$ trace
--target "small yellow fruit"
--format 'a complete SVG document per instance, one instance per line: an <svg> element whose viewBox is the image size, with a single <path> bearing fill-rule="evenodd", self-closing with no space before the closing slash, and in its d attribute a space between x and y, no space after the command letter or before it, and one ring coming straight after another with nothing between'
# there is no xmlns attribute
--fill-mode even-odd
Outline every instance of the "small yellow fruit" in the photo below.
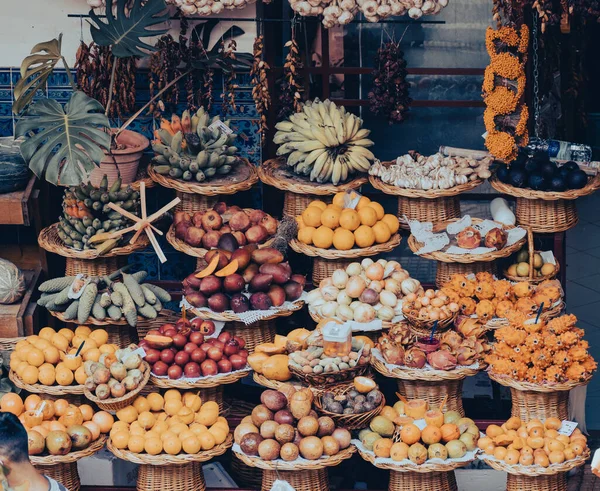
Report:
<svg viewBox="0 0 600 491"><path fill-rule="evenodd" d="M314 206L309 206L302 212L302 217L303 221L306 226L315 227L319 227L321 224L321 215L323 210L321 208Z"/></svg>
<svg viewBox="0 0 600 491"><path fill-rule="evenodd" d="M334 231L333 241L333 245L335 249L340 250L350 250L354 246L355 238L353 232L343 228L339 228Z"/></svg>
<svg viewBox="0 0 600 491"><path fill-rule="evenodd" d="M340 225L341 227L350 231L355 231L361 224L360 215L359 217L358 212L352 209L344 209L340 216Z"/></svg>
<svg viewBox="0 0 600 491"><path fill-rule="evenodd" d="M333 238L334 234L333 230L329 228L324 226L320 226L313 234L313 243L316 247L321 248L327 249L331 247L333 243Z"/></svg>
<svg viewBox="0 0 600 491"><path fill-rule="evenodd" d="M373 232L375 236L375 239L378 244L381 244L389 241L391 237L391 233L389 227L382 221L378 221L372 228Z"/></svg>
<svg viewBox="0 0 600 491"><path fill-rule="evenodd" d="M362 224L359 228L354 231L355 241L356 245L361 248L371 247L375 242L375 235L371 227Z"/></svg>
<svg viewBox="0 0 600 491"><path fill-rule="evenodd" d="M391 233L394 234L398 232L400 224L398 219L395 215L389 214L385 214L381 220L382 221L387 225L390 230Z"/></svg>
<svg viewBox="0 0 600 491"><path fill-rule="evenodd" d="M367 206L371 203L371 200L365 196L362 196L356 206L356 210L360 211L362 209Z"/></svg>
<svg viewBox="0 0 600 491"><path fill-rule="evenodd" d="M308 205L311 206L312 206L320 208L322 211L326 209L327 205L326 203L320 200L314 200Z"/></svg>
<svg viewBox="0 0 600 491"><path fill-rule="evenodd" d="M359 210L358 213L361 221L361 225L372 226L377 222L377 214L375 210L369 206L366 206Z"/></svg>
<svg viewBox="0 0 600 491"><path fill-rule="evenodd" d="M343 209L344 207L344 199L346 195L346 192L339 192L334 195L333 201L333 205L335 205Z"/></svg>
<svg viewBox="0 0 600 491"><path fill-rule="evenodd" d="M334 208L326 208L321 215L321 221L322 225L327 227L333 230L339 226L339 223L341 212Z"/></svg>
<svg viewBox="0 0 600 491"><path fill-rule="evenodd" d="M307 245L311 245L312 244L314 232L316 231L316 228L306 226L298 230L298 240L302 243Z"/></svg>
<svg viewBox="0 0 600 491"><path fill-rule="evenodd" d="M381 221L385 214L385 212L383 206L379 203L374 201L369 202L369 206L375 210L377 215L377 219Z"/></svg>

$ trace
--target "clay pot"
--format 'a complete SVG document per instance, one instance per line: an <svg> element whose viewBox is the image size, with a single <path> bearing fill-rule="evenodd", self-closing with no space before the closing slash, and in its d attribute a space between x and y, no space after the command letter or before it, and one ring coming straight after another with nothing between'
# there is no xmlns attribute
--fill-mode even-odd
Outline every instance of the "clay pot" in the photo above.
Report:
<svg viewBox="0 0 600 491"><path fill-rule="evenodd" d="M127 146L123 149L114 149L111 154L105 153L105 157L101 162L99 167L95 168L90 175L90 182L95 186L99 186L104 174L108 176L108 187L118 178L119 171L123 184L128 184L134 182L138 169L139 163L144 151L150 144L149 140L141 134L130 130L124 130L117 138L117 144ZM112 133L117 132L113 128Z"/></svg>

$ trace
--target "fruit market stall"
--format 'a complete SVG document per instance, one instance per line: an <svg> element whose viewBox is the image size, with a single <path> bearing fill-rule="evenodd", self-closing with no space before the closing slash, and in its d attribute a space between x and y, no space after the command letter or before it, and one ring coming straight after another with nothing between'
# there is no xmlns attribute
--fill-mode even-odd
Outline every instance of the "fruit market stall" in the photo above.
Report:
<svg viewBox="0 0 600 491"><path fill-rule="evenodd" d="M600 13L573 1L557 12L548 2L493 1L485 17L457 1L281 2L145 0L88 0L89 10L68 14L82 21L80 45L63 36L31 46L10 89L15 137L0 147L0 203L18 201L21 219L8 209L9 222L28 224L32 200L47 203L35 216L36 232L23 235L23 243L43 250L35 276L4 259L0 260L0 305L38 317L3 332L0 411L14 413L27 432L30 460L37 469L73 491L95 484L83 476L124 474L106 485L148 491L202 490L218 482L239 489L318 491L357 489L473 491L472 473L484 473L509 491L566 490L569 477L581 476L597 441L586 422L586 388L594 382L598 349L588 312L580 315L566 279L565 232L576 228L589 201L600 187L600 176L590 146L554 141L540 91L548 87L558 32L579 31ZM438 25L451 24L454 17L473 27L467 50L459 34L449 45ZM473 68L419 66L420 60L448 59ZM227 19L223 11L236 8L249 14ZM360 67L349 66L356 54Z"/></svg>

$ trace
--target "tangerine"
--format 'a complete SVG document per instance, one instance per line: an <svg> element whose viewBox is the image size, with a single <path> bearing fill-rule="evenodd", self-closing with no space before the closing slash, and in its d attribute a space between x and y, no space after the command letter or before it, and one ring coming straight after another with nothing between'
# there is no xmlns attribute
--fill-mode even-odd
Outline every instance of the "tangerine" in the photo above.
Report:
<svg viewBox="0 0 600 491"><path fill-rule="evenodd" d="M380 220L385 216L385 212L383 207L380 203L373 201L369 202L369 206L375 210L377 215L377 219Z"/></svg>
<svg viewBox="0 0 600 491"><path fill-rule="evenodd" d="M317 230L313 227L310 227L306 226L304 227L299 229L298 234L298 240L302 243L307 245L311 245L313 240L312 240L314 233Z"/></svg>
<svg viewBox="0 0 600 491"><path fill-rule="evenodd" d="M202 446L199 437L189 437L182 441L182 448L186 454L197 454L201 450Z"/></svg>
<svg viewBox="0 0 600 491"><path fill-rule="evenodd" d="M332 246L334 233L332 229L325 226L319 226L313 234L313 243L316 247L326 249L330 248Z"/></svg>
<svg viewBox="0 0 600 491"><path fill-rule="evenodd" d="M317 207L321 209L322 211L326 209L327 205L326 203L320 200L314 200L308 205L310 206Z"/></svg>
<svg viewBox="0 0 600 491"><path fill-rule="evenodd" d="M344 199L346 195L346 192L339 192L334 195L332 204L339 207L343 209L344 207Z"/></svg>
<svg viewBox="0 0 600 491"><path fill-rule="evenodd" d="M339 226L339 223L341 212L342 211L332 207L327 207L322 213L320 218L322 225L327 227L333 230Z"/></svg>
<svg viewBox="0 0 600 491"><path fill-rule="evenodd" d="M371 227L377 223L377 213L371 206L366 206L358 210L358 214L362 225L366 225Z"/></svg>
<svg viewBox="0 0 600 491"><path fill-rule="evenodd" d="M372 246L375 242L375 235L371 227L364 225L359 226L354 232L355 242L358 247L363 248Z"/></svg>
<svg viewBox="0 0 600 491"><path fill-rule="evenodd" d="M354 246L355 238L353 233L349 230L342 228L337 228L334 232L333 241L333 245L335 249L340 250L350 250Z"/></svg>
<svg viewBox="0 0 600 491"><path fill-rule="evenodd" d="M41 329L39 333L39 337L45 339L49 341L51 341L52 337L56 332L53 328L49 327L45 327Z"/></svg>
<svg viewBox="0 0 600 491"><path fill-rule="evenodd" d="M128 445L128 450L134 453L140 453L144 451L145 445L145 439L143 436L137 435L133 435L129 438Z"/></svg>
<svg viewBox="0 0 600 491"><path fill-rule="evenodd" d="M125 431L118 431L111 435L111 440L113 445L118 449L123 449L127 448L130 436L129 432Z"/></svg>
<svg viewBox="0 0 600 491"><path fill-rule="evenodd" d="M379 244L381 244L389 241L391 237L391 232L386 223L382 221L378 221L372 228L373 232L375 236L375 241Z"/></svg>
<svg viewBox="0 0 600 491"><path fill-rule="evenodd" d="M312 227L319 227L321 224L321 215L324 210L311 204L303 211L302 215L302 219L305 225Z"/></svg>
<svg viewBox="0 0 600 491"><path fill-rule="evenodd" d="M182 446L181 441L177 438L172 438L174 439L169 438L162 441L163 448L166 453L170 455L176 455L180 453Z"/></svg>
<svg viewBox="0 0 600 491"><path fill-rule="evenodd" d="M162 443L160 439L156 437L153 437L145 439L144 450L150 455L157 455L161 453L163 449Z"/></svg>
<svg viewBox="0 0 600 491"><path fill-rule="evenodd" d="M346 209L341 212L340 218L340 226L345 229L352 231L354 231L361 225L361 221L358 212L352 209Z"/></svg>
<svg viewBox="0 0 600 491"><path fill-rule="evenodd" d="M59 334L63 336L70 341L71 341L74 336L74 332L72 330L65 328L63 328L59 330L58 333Z"/></svg>
<svg viewBox="0 0 600 491"><path fill-rule="evenodd" d="M8 392L0 399L0 411L5 412L9 412L17 416L18 416L22 413L24 408L24 404L21 398L18 394Z"/></svg>
<svg viewBox="0 0 600 491"><path fill-rule="evenodd" d="M149 405L151 411L160 411L163 409L164 405L164 400L162 396L160 394L156 393L149 393L146 399Z"/></svg>
<svg viewBox="0 0 600 491"><path fill-rule="evenodd" d="M359 200L356 206L356 210L359 211L370 204L371 202L371 200L365 196L362 196Z"/></svg>

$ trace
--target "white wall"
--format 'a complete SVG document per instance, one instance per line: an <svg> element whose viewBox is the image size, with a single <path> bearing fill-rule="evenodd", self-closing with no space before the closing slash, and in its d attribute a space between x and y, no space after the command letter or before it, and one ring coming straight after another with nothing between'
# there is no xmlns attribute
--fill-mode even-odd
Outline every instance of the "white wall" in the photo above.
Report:
<svg viewBox="0 0 600 491"><path fill-rule="evenodd" d="M89 27L85 19L81 22L80 18L67 18L68 14L85 14L90 10L85 0L0 0L0 66L7 67L19 67L23 58L29 54L32 48L36 43L50 40L58 36L62 31L63 35L62 51L70 66L74 65L75 55L83 32L83 38L88 43L91 39ZM251 52L257 25L252 22L240 22L236 24L247 33L238 39L238 51ZM255 5L251 5L242 10L225 11L222 16L228 18L236 17L251 18L255 17ZM217 26L211 40L213 42L234 23L224 22ZM178 26L178 21L172 21L174 37L177 32Z"/></svg>

